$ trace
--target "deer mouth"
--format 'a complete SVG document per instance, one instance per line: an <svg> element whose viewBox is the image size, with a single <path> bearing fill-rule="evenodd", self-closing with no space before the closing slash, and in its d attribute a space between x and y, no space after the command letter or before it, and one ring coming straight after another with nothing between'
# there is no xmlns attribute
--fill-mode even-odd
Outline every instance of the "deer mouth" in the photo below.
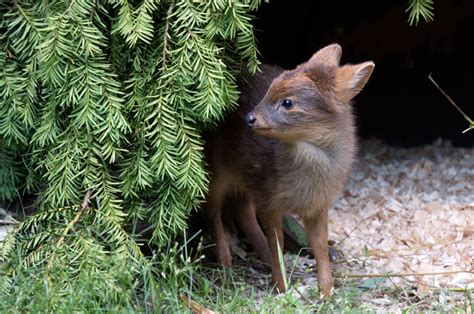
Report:
<svg viewBox="0 0 474 314"><path fill-rule="evenodd" d="M261 125L255 125L252 129L255 131L267 131L272 129L272 127L271 127L267 124L262 123Z"/></svg>
<svg viewBox="0 0 474 314"><path fill-rule="evenodd" d="M257 135L268 136L272 134L273 133L272 131L273 129L269 127L263 127L259 128L255 127L253 130Z"/></svg>
<svg viewBox="0 0 474 314"><path fill-rule="evenodd" d="M269 127L254 127L253 130L256 131L263 131L270 130L273 128Z"/></svg>

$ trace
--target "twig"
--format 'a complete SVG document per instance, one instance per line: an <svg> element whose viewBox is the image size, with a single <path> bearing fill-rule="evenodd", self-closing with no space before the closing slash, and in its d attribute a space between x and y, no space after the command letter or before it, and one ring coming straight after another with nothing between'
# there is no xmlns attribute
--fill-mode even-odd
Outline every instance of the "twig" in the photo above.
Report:
<svg viewBox="0 0 474 314"><path fill-rule="evenodd" d="M165 18L166 18L163 42L162 58L162 62L163 68L166 64L166 53L168 40L169 22L169 15L171 14L173 6L173 4L171 4L169 8Z"/></svg>
<svg viewBox="0 0 474 314"><path fill-rule="evenodd" d="M456 287L448 287L442 288L424 283L420 283L415 280L411 280L407 278L403 278L407 281L413 285L421 285L433 291L437 291L444 290L444 289L449 291L458 292L462 292L468 290L468 288Z"/></svg>
<svg viewBox="0 0 474 314"><path fill-rule="evenodd" d="M76 0L71 0L71 1L67 8L64 12L61 17L66 16L64 15L69 15L70 13L70 11L75 1Z"/></svg>
<svg viewBox="0 0 474 314"><path fill-rule="evenodd" d="M359 221L356 224L349 233L347 233L345 237L337 243L339 244L337 245L342 245L343 242L348 239L351 235L361 224L377 215L381 212L385 210L385 208L381 208L383 209L378 210L374 213L364 218L363 218Z"/></svg>
<svg viewBox="0 0 474 314"><path fill-rule="evenodd" d="M52 254L47 266L48 274L50 270L56 257L56 250L62 245L65 240L66 236L69 232L75 225L78 222L82 215L89 206L89 203L91 195L91 191L89 189L85 194L83 201L75 217L69 223L64 230L63 234L58 240L56 243L56 249ZM49 280L49 275L48 278Z"/></svg>
<svg viewBox="0 0 474 314"><path fill-rule="evenodd" d="M294 289L294 291L296 291L304 301L313 305L317 305L317 303L312 301L312 300L309 299L301 293L298 289Z"/></svg>
<svg viewBox="0 0 474 314"><path fill-rule="evenodd" d="M434 243L425 244L413 247L400 248L391 250L389 251L373 250L367 255L373 256L380 257L382 258L383 256L388 257L396 257L414 255L423 255L421 254L390 254L402 251L417 251L422 249L433 248L435 250L441 249L442 247L463 243L468 243L472 240L468 239L462 239L464 240L452 241L448 241L444 242Z"/></svg>
<svg viewBox="0 0 474 314"><path fill-rule="evenodd" d="M214 314L217 313L213 311L209 309L208 309L194 301L189 298L185 295L181 295L181 300L191 309L192 313L207 314Z"/></svg>
<svg viewBox="0 0 474 314"><path fill-rule="evenodd" d="M437 83L432 77L430 72L430 74L428 76L429 79L433 84L447 99L463 116L469 123L470 124L469 128L463 131L463 133L464 133L471 129L474 129L474 121L457 105L452 99Z"/></svg>
<svg viewBox="0 0 474 314"><path fill-rule="evenodd" d="M335 276L338 278L385 278L396 277L417 276L421 276L442 275L450 274L463 273L473 273L472 271L464 270L454 270L456 271L439 272L435 272L415 273L404 273L382 274L354 274L342 275L342 274Z"/></svg>
<svg viewBox="0 0 474 314"><path fill-rule="evenodd" d="M366 256L358 257L354 256L350 256L343 258L338 258L336 261L332 262L336 264L339 263L350 262L354 260L365 262L381 259L386 259L396 257L402 257L423 256L427 256L431 254L427 253L417 253L405 254L379 255L370 253Z"/></svg>
<svg viewBox="0 0 474 314"><path fill-rule="evenodd" d="M346 235L342 240L338 241L338 245L342 245L343 242L348 239L351 235L361 224L382 212L389 208L383 208L376 211L376 212L368 216L363 218L359 221L356 224L351 230L350 232L346 234ZM377 191L382 198L382 199L378 201L375 205L376 207L380 206L384 203L386 202L387 198Z"/></svg>
<svg viewBox="0 0 474 314"><path fill-rule="evenodd" d="M20 223L17 221L4 220L0 220L0 225L15 225Z"/></svg>
<svg viewBox="0 0 474 314"><path fill-rule="evenodd" d="M89 13L89 22L91 22L92 24L95 11L96 1L97 0L94 0L93 3L92 8Z"/></svg>

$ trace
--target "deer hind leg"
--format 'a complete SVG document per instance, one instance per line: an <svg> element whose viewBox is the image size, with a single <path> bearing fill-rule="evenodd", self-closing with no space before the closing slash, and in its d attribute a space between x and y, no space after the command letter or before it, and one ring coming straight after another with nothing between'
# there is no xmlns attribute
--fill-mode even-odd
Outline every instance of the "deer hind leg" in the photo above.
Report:
<svg viewBox="0 0 474 314"><path fill-rule="evenodd" d="M214 240L216 243L216 248L217 262L226 267L232 267L232 258L231 258L229 241L226 230L225 230L222 218L222 208L224 197L226 193L226 189L224 184L220 183L216 180L211 183L208 196L206 209L205 209L207 217L210 221L210 225Z"/></svg>
<svg viewBox="0 0 474 314"><path fill-rule="evenodd" d="M266 238L257 220L256 211L255 205L249 197L245 197L243 203L245 204L237 211L236 216L237 223L241 229L252 246L254 250L261 260L268 263L271 263L271 255L269 246Z"/></svg>
<svg viewBox="0 0 474 314"><path fill-rule="evenodd" d="M282 214L278 211L270 211L263 213L259 213L259 219L265 232L270 247L271 259L272 279L277 288L280 293L285 292L286 288L284 282L284 275L286 278L286 270L281 267L279 254L278 251L278 246L283 255L284 241L282 225Z"/></svg>
<svg viewBox="0 0 474 314"><path fill-rule="evenodd" d="M325 298L329 297L331 293L331 289L333 288L333 280L330 267L330 263L328 255L328 213L327 208L323 210L320 210L316 216L308 217L303 217L303 220L309 242L315 256L317 264L317 277L320 290Z"/></svg>

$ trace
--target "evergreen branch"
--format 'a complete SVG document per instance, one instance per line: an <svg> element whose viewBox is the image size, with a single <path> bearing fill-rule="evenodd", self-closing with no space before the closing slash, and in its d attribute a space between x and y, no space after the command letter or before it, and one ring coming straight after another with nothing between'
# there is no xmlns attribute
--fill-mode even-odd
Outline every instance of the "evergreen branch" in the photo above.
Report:
<svg viewBox="0 0 474 314"><path fill-rule="evenodd" d="M70 14L71 9L75 3L75 0L70 0L70 2L68 6L64 12L61 17L63 17L67 15L71 15Z"/></svg>
<svg viewBox="0 0 474 314"><path fill-rule="evenodd" d="M30 18L25 12L19 4L18 1L14 1L14 5L25 19L26 20L30 23L29 24L33 26L33 29L37 30L33 22Z"/></svg>
<svg viewBox="0 0 474 314"><path fill-rule="evenodd" d="M152 14L157 8L157 7L153 0L145 0L135 11L126 0L122 1L116 1L108 0L111 2L120 7L117 21L113 26L112 34L117 33L117 32L124 36L130 47L134 47L137 43L139 39L146 43L150 43L153 36L154 28L153 23Z"/></svg>
<svg viewBox="0 0 474 314"><path fill-rule="evenodd" d="M258 6L260 0L168 1L159 3L155 0L112 0L26 1L14 0L14 6L2 8L0 47L0 188L0 198L9 199L23 192L26 173L28 187L40 195L39 211L15 227L1 245L0 299L14 311L48 312L53 309L60 312L81 311L103 308L142 310L144 304L156 304L157 299L165 303L174 298L159 289L155 279L183 287L191 275L192 268L187 260L183 271L174 268L182 253L169 245L174 236L186 228L189 212L201 203L207 190L208 179L204 160L202 130L217 123L224 113L235 106L238 98L237 79L243 64L254 70L258 62L250 12ZM131 235L124 230L122 222L138 218L151 222L154 228L152 241L162 249L157 261L146 258ZM84 198L95 200L91 208L76 205ZM28 292L15 289L20 283L29 287ZM44 308L38 308L38 301L50 300ZM98 306L77 308L88 302ZM85 198L79 191L93 191ZM4 296L18 296L6 303ZM44 278L50 280L45 293Z"/></svg>
<svg viewBox="0 0 474 314"><path fill-rule="evenodd" d="M0 170L0 199L7 200L14 198L18 193L18 191L23 174L21 170L21 164L15 158L22 152L15 146L12 147L6 144L0 136L0 161L1 165Z"/></svg>
<svg viewBox="0 0 474 314"><path fill-rule="evenodd" d="M63 234L62 235L58 240L55 245L56 249L51 255L51 256L47 265L47 274L49 273L56 257L56 250L60 247L61 247L65 239L65 238L71 229L73 229L76 224L79 220L87 208L88 208L91 195L91 191L89 189L85 194L83 201L76 215L73 220L71 220L64 230ZM47 276L48 280L49 283L50 281L49 276Z"/></svg>
<svg viewBox="0 0 474 314"><path fill-rule="evenodd" d="M119 224L99 211L93 209L81 211L78 205L38 214L21 223L15 230L16 235L32 234L41 244L29 253L28 239L23 236L7 237L9 249L2 245L2 251L7 254L1 256L2 261L7 263L1 267L6 271L0 274L0 295L3 301L13 291L21 294L26 291L12 290L12 284L27 281L28 293L36 292L27 299L27 304L18 303L20 308L27 309L41 298L62 295L66 292L74 294L82 289L84 285L88 288L76 297L96 299L103 306L112 300L118 304L134 302L151 302L150 298L155 298L157 291L156 275L152 269L152 263L143 254L138 246ZM64 298L59 298L50 305L58 308L71 309L70 305L61 304ZM60 233L45 229L51 224L52 214L59 226L56 228ZM83 215L75 222L74 227L70 227L78 214L72 215L77 208ZM45 275L49 276L50 283L45 295L44 286ZM72 309L84 310L84 302L78 302ZM52 264L49 270L47 265L54 253L54 261L62 260ZM97 290L104 294L102 299L97 299ZM15 241L16 249L12 251L11 238ZM68 234L68 241L63 240L58 248L58 239L65 239ZM140 301L129 298L140 295ZM102 215L101 219L93 219L98 215ZM41 287L38 292L37 285ZM41 239L42 234L46 236ZM73 228L76 232L72 233Z"/></svg>
<svg viewBox="0 0 474 314"><path fill-rule="evenodd" d="M433 0L408 0L408 7L405 12L409 12L408 22L410 26L417 25L421 16L427 22L433 21L434 13Z"/></svg>

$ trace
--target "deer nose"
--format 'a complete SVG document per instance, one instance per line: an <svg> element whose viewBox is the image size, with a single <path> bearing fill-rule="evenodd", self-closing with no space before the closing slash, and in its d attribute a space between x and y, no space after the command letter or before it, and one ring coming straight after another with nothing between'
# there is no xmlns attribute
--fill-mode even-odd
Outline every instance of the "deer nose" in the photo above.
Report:
<svg viewBox="0 0 474 314"><path fill-rule="evenodd" d="M256 121L256 118L251 112L247 114L246 119L247 124L249 127L253 127L254 126Z"/></svg>

